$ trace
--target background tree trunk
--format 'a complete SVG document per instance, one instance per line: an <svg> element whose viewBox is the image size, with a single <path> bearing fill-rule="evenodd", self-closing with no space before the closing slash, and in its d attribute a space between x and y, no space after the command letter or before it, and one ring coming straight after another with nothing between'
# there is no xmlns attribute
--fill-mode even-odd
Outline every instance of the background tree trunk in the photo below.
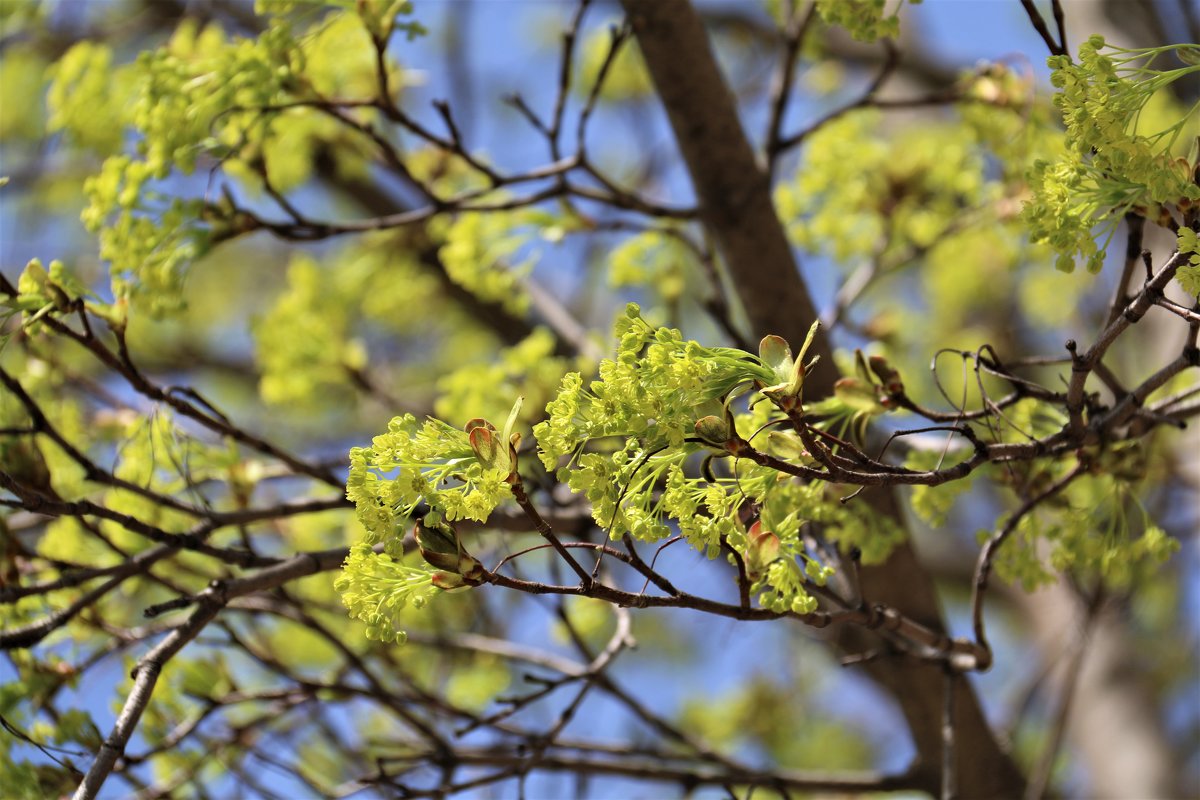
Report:
<svg viewBox="0 0 1200 800"><path fill-rule="evenodd" d="M700 203L702 220L716 242L756 337L773 332L798 345L817 313L771 200L769 177L760 168L740 122L737 107L714 58L701 18L687 0L623 0L655 87L665 107ZM918 756L914 767L926 789L935 794L940 786L945 678L937 665L909 662L885 654L864 663L862 668L898 702L908 724ZM974 798L1012 798L1022 793L1025 781L1008 755L1000 749L966 680L956 680L955 708L956 766L960 796ZM933 582L921 567L910 544L899 545L885 564L861 569L861 587L864 598L899 608L910 617L936 630L944 630ZM813 351L822 361L806 381L814 397L831 393L836 376L828 337L817 336ZM847 628L839 633L836 644L844 655L861 656L887 647L880 638L864 630ZM866 502L904 524L895 497L888 490L867 493Z"/></svg>

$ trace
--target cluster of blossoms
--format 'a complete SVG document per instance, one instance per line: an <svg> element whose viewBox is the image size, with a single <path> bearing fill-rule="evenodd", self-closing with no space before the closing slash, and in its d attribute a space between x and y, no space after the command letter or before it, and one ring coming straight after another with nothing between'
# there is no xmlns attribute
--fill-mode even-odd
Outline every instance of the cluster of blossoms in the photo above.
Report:
<svg viewBox="0 0 1200 800"><path fill-rule="evenodd" d="M792 241L807 250L825 252L844 264L877 255L930 247L962 225L963 209L978 209L1002 196L1003 184L987 178L986 151L976 137L977 126L947 121L893 132L876 109L862 109L822 126L808 139L793 180L779 183L774 198ZM1012 111L989 108L992 113L1013 116Z"/></svg>
<svg viewBox="0 0 1200 800"><path fill-rule="evenodd" d="M482 583L483 568L479 561L465 551L453 527L443 522L439 514L432 512L414 526L414 537L421 558L406 558L403 541L395 537L389 538L379 552L364 540L352 547L335 586L351 616L365 622L367 639L403 643L408 636L396 626L400 612L409 606L419 610L437 593Z"/></svg>
<svg viewBox="0 0 1200 800"><path fill-rule="evenodd" d="M394 532L400 519L408 519L422 500L450 520L469 519L484 522L496 506L511 496L509 477L512 471L506 453L500 459L496 430L483 420L473 420L464 431L432 418L420 423L411 413L392 419L386 433L375 437L370 448L353 448L350 452L350 471L347 483L347 496L356 503L358 515L372 541L381 541ZM503 440L507 441L511 428L511 422Z"/></svg>
<svg viewBox="0 0 1200 800"><path fill-rule="evenodd" d="M434 583L435 573L426 565L406 564L398 557L388 553L375 553L369 544L361 542L351 547L342 572L335 582L335 587L352 617L366 623L366 638L386 642L405 642L407 634L397 626L400 612L409 607L420 609L440 590Z"/></svg>
<svg viewBox="0 0 1200 800"><path fill-rule="evenodd" d="M404 639L394 624L397 613L409 604L419 608L438 591L477 585L482 581L482 565L464 549L455 528L445 520L472 519L484 522L498 504L510 497L520 435L511 432L522 405L518 398L502 433L484 419L473 419L461 431L433 418L421 424L410 414L392 419L388 432L374 438L371 447L351 449L347 491L368 534L350 553L336 587L353 616L368 624L367 636L389 642ZM405 563L401 524L411 518L422 501L432 509L414 528L414 537L423 562ZM374 551L375 544L381 544L383 553Z"/></svg>
<svg viewBox="0 0 1200 800"><path fill-rule="evenodd" d="M815 463L797 434L778 427L796 411L821 419L815 425L841 434L891 410L903 386L899 373L882 357L856 357L856 374L840 379L830 397L801 404L804 376L812 365L803 361L816 325L796 356L780 337L765 337L756 355L733 349L703 347L671 329L654 328L632 304L617 324L617 359L601 363L598 379L586 384L579 373L570 373L546 408L548 418L535 427L542 463L573 491L587 495L596 523L616 538L626 534L643 541L661 541L675 532L711 559L723 553L742 565L750 589L765 609L807 614L818 607L808 588L824 585L834 571L825 561L826 541L857 552L864 563L881 563L904 536L901 528L864 505L838 502L846 488L821 481L803 481L746 456L747 446L790 463ZM487 578L478 561L464 550L453 527L443 520L483 520L510 495L520 437L510 432L521 408L518 401L502 434L484 420L472 420L463 431L439 421L399 417L369 447L352 450L348 494L356 503L369 537L353 551L339 586L353 615L366 622L373 637L396 640L395 614L409 605L420 607L434 592L481 584ZM996 560L1000 575L1034 586L1050 577L1047 567L1079 569L1125 585L1170 556L1175 544L1150 522L1125 519L1134 476L1104 469L1068 488L1061 503L1041 508L1021 520L1012 544ZM961 486L919 488L913 501L917 513L930 521L942 521ZM1029 401L1009 409L1012 428L1043 434L1063 424L1061 418L1037 422L1045 407ZM422 502L436 510L414 529L423 564L405 558L398 527ZM1191 258L1185 269L1197 267L1195 231L1184 229L1179 248ZM942 462L937 453L915 453L909 467L931 470ZM757 400L735 413L735 398L748 389L756 390ZM1051 542L1049 565L1036 553L1039 540ZM719 472L709 463L724 458Z"/></svg>
<svg viewBox="0 0 1200 800"><path fill-rule="evenodd" d="M803 361L818 328L814 324L796 356L780 337L764 337L757 356L736 349L708 348L684 339L677 330L650 327L633 304L615 326L620 341L616 360L601 363L599 379L586 386L577 372L565 377L557 397L546 406L549 418L534 428L544 466L552 471L567 457L557 476L575 492L587 495L595 521L615 538L625 534L647 541L664 539L675 529L696 549L715 559L726 545L744 561L752 588L769 608L808 613L817 603L804 589L805 580L823 582L833 572L808 551L800 531L805 520L823 524L826 535L848 547L859 547L867 561L883 560L902 534L896 526L883 524L864 508L838 503L823 484L805 484L743 458L734 458L720 475L706 468L692 478L687 465L696 459L729 458L723 443L735 440L754 441L770 453L789 460L810 461L796 435L767 429L786 418L781 410L798 406L806 373L812 364ZM823 406L834 420L863 412L854 402L860 379L848 379ZM742 389L756 388L760 396L747 412L734 414L730 405ZM758 510L759 519L747 529L741 512L750 505ZM604 450L605 439L618 441Z"/></svg>
<svg viewBox="0 0 1200 800"><path fill-rule="evenodd" d="M706 347L684 339L678 330L652 327L641 316L638 306L631 304L615 326L619 343L615 360L603 360L599 367L599 378L586 386L579 372L566 375L555 398L546 407L548 418L533 428L542 462L575 492L587 495L595 521L617 539L626 532L642 540L658 540L670 534L663 515L679 520L692 544L712 552L721 536L732 531L731 513L736 506L718 484L688 488L683 478L682 464L692 455L706 448L696 436L698 419L723 413L723 400L739 386L774 382L775 373L760 360L740 350ZM581 452L589 442L618 441L605 452ZM654 489L666 481L666 492L657 497ZM562 458L568 457L567 465L558 468Z"/></svg>
<svg viewBox="0 0 1200 800"><path fill-rule="evenodd" d="M1139 499L1146 469L1143 461L1136 470L1089 474L1071 484L1056 503L1041 507L1019 520L1012 542L997 554L996 568L999 575L1012 582L1018 582L1028 591L1053 582L1057 573L1069 572L1077 576L1102 579L1107 585L1119 590L1149 579L1179 550L1180 544L1153 521ZM992 534L988 531L979 531L979 542L986 541ZM1062 473L1072 465L1059 465L1054 473Z"/></svg>
<svg viewBox="0 0 1200 800"><path fill-rule="evenodd" d="M376 96L378 85L372 40L385 40L395 28L418 34L420 27L395 21L395 14L408 12L408 2L359 2L354 10L320 16L307 29L293 29L288 3L267 2L263 10L275 12L264 32L252 38L227 35L217 24L183 23L164 46L141 54L135 63L114 67L112 49L89 41L77 44L55 65L47 98L49 129L106 158L100 171L83 185L88 202L82 216L88 229L99 233L101 258L111 263L115 294L136 300L153 313L166 314L183 307L183 283L188 265L207 251L212 241L237 232L244 223L219 202L169 200L155 190L155 184L173 175L190 175L205 163L216 165L251 192L262 191L264 178L280 192L301 185L312 172L315 152L333 141L337 169L344 174L365 173L366 143L333 118L308 105L334 98L363 100ZM352 115L365 120L375 112L359 108ZM133 156L121 152L129 138L135 143Z"/></svg>
<svg viewBox="0 0 1200 800"><path fill-rule="evenodd" d="M1141 213L1153 221L1170 219L1169 206L1186 207L1200 201L1200 188L1194 179L1194 168L1186 159L1174 157L1171 150L1193 114L1184 114L1175 123L1147 134L1139 131L1139 117L1156 92L1200 68L1195 62L1173 70L1152 69L1154 58L1174 49L1187 61L1200 54L1198 44L1132 51L1106 46L1102 37L1092 36L1080 47L1078 64L1065 55L1049 58L1053 84L1059 90L1054 99L1066 127L1066 152L1055 161L1039 160L1028 175L1032 197L1022 213L1034 241L1049 243L1058 253L1057 268L1071 272L1076 254L1084 258L1090 272L1102 268L1106 246L1124 213ZM1097 246L1092 230L1099 225L1106 234L1104 245Z"/></svg>
<svg viewBox="0 0 1200 800"><path fill-rule="evenodd" d="M249 127L265 128L267 121L254 112L229 110L260 107L291 98L285 86L303 67L300 52L286 27L271 28L257 39L228 40L217 26L200 29L193 25L182 25L164 48L142 54L137 62L118 71L117 88L104 95L126 126L138 132L138 155L110 154L99 172L83 184L88 203L82 218L88 229L99 233L101 258L111 263L115 292L122 297L142 296L151 312L164 313L180 307L184 268L208 249L213 228L202 220L203 201L162 200L151 188L152 182L167 178L174 170L190 175L202 154L226 155L245 142ZM76 87L88 85L96 74L108 74L108 55L90 44L87 59L67 60L68 69L60 69L51 88L52 124L72 136L96 138L86 132L85 107Z"/></svg>
<svg viewBox="0 0 1200 800"><path fill-rule="evenodd" d="M813 463L796 434L770 429L800 409L805 375L814 363L803 361L819 326L814 324L796 356L779 336L764 337L757 355L729 348L709 348L684 339L678 330L652 327L632 303L616 324L617 358L600 363L598 378L585 385L581 373L569 373L546 408L548 418L534 427L542 463L573 491L587 496L595 522L615 539L627 534L643 542L665 540L675 529L695 548L713 559L724 551L743 565L749 588L768 609L806 614L817 608L805 585L822 585L832 575L806 523L819 525L825 538L847 548L857 548L867 564L882 561L903 534L864 506L839 503L837 487L798 480L740 455L748 445L792 462ZM353 449L347 490L369 535L351 557L342 583L346 604L380 636L394 636L388 622L409 596L425 598L430 591L476 585L484 579L477 561L463 550L452 527L441 520L472 519L483 522L498 504L510 496L520 436L510 433L521 407L518 401L502 434L483 420L473 420L462 431L433 418L420 424L412 415L395 418L370 447ZM827 417L823 426L854 424L889 410L882 398L902 388L897 374L881 359L859 359L859 375L840 380L832 396L811 407ZM416 538L427 566L403 566L396 554L377 555L369 546L379 542L395 550L401 521L411 516L422 501L437 512L416 527ZM736 414L733 405L742 392L757 389L758 399ZM388 582L401 599L381 606ZM727 466L718 473L710 464L719 457Z"/></svg>
<svg viewBox="0 0 1200 800"><path fill-rule="evenodd" d="M756 380L773 384L775 372L746 352L728 348L709 348L684 339L678 330L652 327L641 316L639 307L631 303L614 328L619 341L616 359L601 361L598 379L585 388L581 374L571 373L564 377L557 397L547 405L548 419L534 428L541 460L548 470L555 471L562 456L575 456L586 441L611 437L637 437L648 452L665 446L679 447L694 434L697 419L721 411L721 401L736 387Z"/></svg>
<svg viewBox="0 0 1200 800"><path fill-rule="evenodd" d="M816 10L827 24L843 26L857 41L872 42L881 37L895 37L899 35L900 27L898 12L903 0L897 3L897 9L890 15L886 15L886 0L816 0ZM909 0L910 3L917 4L922 0Z"/></svg>
<svg viewBox="0 0 1200 800"><path fill-rule="evenodd" d="M432 221L429 227L432 235L443 242L437 254L449 278L457 284L466 287L479 298L498 303L514 314L525 314L530 301L522 284L536 260L529 248L540 226L551 227L550 216L538 210L517 209L510 212L464 212L453 218L444 217Z"/></svg>

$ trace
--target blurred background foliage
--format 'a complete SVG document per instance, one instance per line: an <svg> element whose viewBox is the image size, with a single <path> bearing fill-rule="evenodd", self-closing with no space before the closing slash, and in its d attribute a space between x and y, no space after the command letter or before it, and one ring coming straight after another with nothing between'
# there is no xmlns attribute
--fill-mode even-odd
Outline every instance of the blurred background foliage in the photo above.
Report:
<svg viewBox="0 0 1200 800"><path fill-rule="evenodd" d="M189 386L243 428L344 477L345 455L403 412L433 413L457 426L473 417L503 420L515 395L525 396L520 425L528 432L568 370L594 371L615 316L633 299L648 317L706 343L730 343L710 308L729 288L695 222L626 210L579 196L496 212L435 214L424 224L293 242L264 230L241 236L235 205L278 221L277 192L305 219L357 220L422 207L421 185L443 196L488 188L477 169L392 125L381 108L355 109L348 124L310 106L257 115L243 109L322 96L370 99L378 80L370 42L388 4L141 0L84 3L2 0L0 23L0 270L15 284L29 258L60 259L99 313L124 325L131 356L162 386ZM1052 250L1029 242L1020 214L1027 168L1063 147L1039 44L1016 4L928 4L900 11L905 32L896 95L948 87L984 102L850 111L821 127L774 163L775 202L849 373L856 346L889 358L912 396L978 405L980 391L963 358L942 348L1049 354L1107 313L1122 253L1114 246L1102 275L1056 272ZM604 646L614 623L610 608L590 600L557 604L498 590L449 595L406 618L411 643L395 648L368 641L333 591L331 574L318 574L230 608L164 672L113 793L274 796L333 795L407 748L401 714L376 698L444 697L449 706L485 716L526 685L527 664L468 644L472 635L561 656ZM712 621L686 611L634 614L633 633L642 646L616 664L613 680L688 733L764 767L901 769L911 754L899 716L854 669L841 670L802 627ZM46 413L55 430L128 483L227 511L326 495L330 488L144 398L79 345L10 323L0 361ZM1197 675L1197 438L1148 436L1139 470L1079 483L1062 507L1083 517L1059 536L1077 538L1126 517L1183 547L1167 565L1133 565L1102 588L1127 640L1129 680L1151 703L1181 780L1196 788L1200 715ZM462 2L417 4L387 48L385 69L399 107L428 130L445 129L432 100L446 99L474 159L515 173L558 158L507 96L549 115L567 4ZM78 778L53 757L82 767L130 686L127 674L147 632L142 610L231 575L231 565L182 551L100 597L35 649L5 651L0 716L49 752L9 732L0 736L0 776L31 799L69 791ZM587 133L591 159L613 185L667 209L693 201L636 45L612 60ZM996 667L975 680L990 718L1033 760L1053 720L1066 644L1049 642L1034 620L1040 601L1000 588ZM115 567L155 546L112 519L42 518L19 510L0 514L5 586L52 581L79 567ZM914 534L956 630L963 627L977 535L1010 506L994 472L988 482L910 491ZM777 50L774 31L788 4L700 3L749 131L765 127ZM97 487L50 436L0 440L4 466L66 501L89 498L169 532L185 532L191 519L119 487ZM858 98L878 69L875 56L818 23L801 48L789 127L801 128ZM363 537L354 515L345 508L221 528L208 543L274 557L349 545ZM1065 569L1085 592L1099 592L1105 551L1040 551L1030 529L1004 555L1002 576L1033 588ZM655 731L602 693L588 698L566 733L664 748ZM586 102L609 49L618 8L597 3L581 27L573 109ZM1110 368L1140 380L1173 334L1152 320L1118 343ZM13 630L76 602L85 589L73 586L0 604L0 625ZM663 551L660 568L732 593L725 565L679 547ZM1159 131L1195 103L1195 81L1156 93L1138 123ZM1057 774L1068 793L1088 796L1096 773L1085 746L1065 748ZM380 161L372 131L401 151L414 184ZM0 391L0 428L28 423L16 397ZM631 796L622 778L591 778L588 796ZM472 549L499 558L522 540L479 536ZM515 717L533 727L554 720L555 708L532 706ZM576 347L564 347L559 311L580 324ZM530 795L567 792L567 780L549 776ZM1038 426L1035 409L1014 408L1014 428ZM1031 378L1053 385L1058 366L1030 369ZM935 20L951 13L964 23L951 34ZM521 562L540 574L553 568L537 558ZM934 448L908 457L926 469Z"/></svg>

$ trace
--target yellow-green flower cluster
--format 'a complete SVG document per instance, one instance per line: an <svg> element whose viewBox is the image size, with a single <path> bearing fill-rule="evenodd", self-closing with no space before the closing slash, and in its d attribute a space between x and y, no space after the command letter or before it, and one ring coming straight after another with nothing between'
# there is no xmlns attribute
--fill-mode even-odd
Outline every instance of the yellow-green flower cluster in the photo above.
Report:
<svg viewBox="0 0 1200 800"><path fill-rule="evenodd" d="M99 230L100 257L110 263L112 291L117 298L134 298L152 315L159 316L178 310L184 305L183 290L187 267L208 251L211 243L211 231L199 221L203 202L174 199L155 216L135 213L131 207L119 214L113 223Z"/></svg>
<svg viewBox="0 0 1200 800"><path fill-rule="evenodd" d="M631 303L615 327L619 342L616 360L601 361L598 379L585 388L580 374L570 373L564 377L557 397L546 406L549 418L535 427L540 457L548 470L555 470L561 456L574 455L586 441L613 436L639 437L647 451L664 446L679 447L687 437L695 435L695 420L721 410L718 401L738 385L754 380L773 384L775 373L747 352L726 348L709 348L684 339L678 329L652 328L641 316L639 307Z"/></svg>
<svg viewBox="0 0 1200 800"><path fill-rule="evenodd" d="M416 23L401 23L396 16L411 11L409 2L372 0L342 11L316 15L287 15L280 11L287 3L267 4L277 13L253 39L228 35L217 25L185 20L163 47L142 53L135 63L114 67L112 49L87 41L73 46L50 71L52 81L48 94L49 130L62 131L70 141L108 157L98 174L84 184L88 203L82 217L88 229L101 232L101 257L112 264L115 292L121 297L133 297L158 315L181 308L183 279L188 265L205 251L208 238L238 232L240 223L224 208L202 202L168 203L154 191L154 183L175 175L190 175L206 160L252 192L261 192L264 175L275 190L286 191L309 179L318 147L328 154L340 174L364 175L371 145L364 137L315 108L302 107L302 103L332 100L369 101L379 90L373 44L402 29L410 38L423 30ZM404 85L397 66L386 62L390 90ZM356 108L350 115L365 122L376 112ZM310 19L308 29L293 31L292 20ZM132 154L119 152L126 141L136 143Z"/></svg>
<svg viewBox="0 0 1200 800"><path fill-rule="evenodd" d="M1177 239L1177 246L1180 254L1187 256L1187 262L1179 268L1176 274L1176 279L1180 285L1189 295L1200 299L1200 238L1195 230L1185 227L1181 227Z"/></svg>
<svg viewBox="0 0 1200 800"><path fill-rule="evenodd" d="M895 37L899 35L900 27L898 11L903 2L897 3L897 10L890 15L886 15L886 0L817 0L816 7L819 14L826 23L845 27L856 40L867 42L872 42L881 37ZM912 3L918 3L922 0L908 0Z"/></svg>
<svg viewBox="0 0 1200 800"><path fill-rule="evenodd" d="M434 387L449 382L452 402L437 402L435 412L441 419L466 419L473 415L495 418L508 412L501 399L525 393L513 379L490 383L498 368L480 372L478 360L492 347L493 336L448 297L434 272L419 262L406 232L380 232L356 237L344 248L322 254L320 261L305 253L295 253L288 267L286 285L251 324L263 400L298 413L354 401L359 371L367 371L371 354L367 342L385 340L399 347L418 346L423 358L407 357L403 363L385 368L370 364L370 380L380 386L403 385L417 403ZM553 358L541 358L542 336L536 335L518 348L522 364L531 364L538 377L532 396L549 396L566 367ZM447 374L446 363L462 365ZM394 290L403 284L403 294Z"/></svg>
<svg viewBox="0 0 1200 800"><path fill-rule="evenodd" d="M794 242L807 249L824 251L844 263L890 250L925 249L962 222L964 208L976 208L1000 195L1000 183L986 179L985 154L973 125L958 123L924 124L881 136L884 127L879 112L869 110L848 114L822 127L808 139L794 181L781 182L775 193L776 204Z"/></svg>
<svg viewBox="0 0 1200 800"><path fill-rule="evenodd" d="M610 286L617 288L629 286L649 288L666 303L674 303L682 296L694 271L695 256L682 241L664 230L649 230L627 239L615 248L608 256L608 278Z"/></svg>
<svg viewBox="0 0 1200 800"><path fill-rule="evenodd" d="M999 552L996 559L996 572L1007 580L1019 581L1027 591L1054 580L1052 570L1060 572L1070 571L1081 580L1101 580L1118 590L1124 590L1139 582L1151 579L1159 567L1180 548L1179 542L1154 523L1140 504L1136 482L1120 474L1087 474L1070 485L1057 502L1043 505L1020 520L1013 537ZM1049 543L1049 558L1044 560L1039 551L1040 541ZM1145 467L1137 464L1132 471L1140 478ZM982 542L992 534L985 531L978 536Z"/></svg>
<svg viewBox="0 0 1200 800"><path fill-rule="evenodd" d="M818 602L815 598L808 594L805 587L806 575L794 560L778 559L768 566L765 581L768 587L758 598L762 606L781 613L788 611L800 614L807 614L817 610Z"/></svg>
<svg viewBox="0 0 1200 800"><path fill-rule="evenodd" d="M919 518L934 528L942 528L957 498L972 485L971 476L937 486L912 486L910 500L913 511ZM954 459L947 460L940 450L923 450L913 449L905 460L906 468L916 470L932 470L950 466Z"/></svg>
<svg viewBox="0 0 1200 800"><path fill-rule="evenodd" d="M1172 125L1146 135L1137 130L1138 118L1155 93L1184 76L1200 70L1200 65L1190 65L1172 70L1155 70L1150 65L1156 57L1172 49L1200 52L1198 44L1140 50L1107 47L1102 37L1092 36L1080 47L1078 64L1065 55L1050 58L1053 85L1059 89L1053 102L1061 110L1066 131L1066 153L1059 160L1036 162L1028 178L1032 195L1022 214L1030 228L1033 241L1050 243L1058 252L1057 268L1071 272L1076 255L1083 257L1090 272L1102 268L1106 246L1123 214L1134 210L1156 220L1161 206L1200 200L1200 193L1187 160L1172 157L1170 149L1192 116L1190 111ZM1106 241L1098 247L1092 234L1097 225Z"/></svg>
<svg viewBox="0 0 1200 800"><path fill-rule="evenodd" d="M1136 582L1147 579L1180 548L1180 543L1157 525L1149 524L1136 537L1111 525L1103 535L1098 535L1092 515L1086 512L1076 512L1074 519L1054 531L1054 545L1049 559L1053 568L1061 572L1074 571L1078 574L1102 576L1107 584L1117 589L1126 589Z"/></svg>
<svg viewBox="0 0 1200 800"><path fill-rule="evenodd" d="M534 264L530 248L536 237L539 224L552 224L543 211L521 209L509 212L468 212L432 221L430 228L434 236L443 240L438 253L450 279L482 299L500 304L511 313L522 314L528 309L529 299L522 284Z"/></svg>
<svg viewBox="0 0 1200 800"><path fill-rule="evenodd" d="M227 155L244 141L249 127L259 123L257 112L240 110L267 105L287 98L285 85L302 67L299 52L286 26L273 26L256 39L227 39L217 25L198 29L193 21L182 24L165 47L142 54L134 65L110 70L111 52L97 45L82 42L66 54L55 70L50 92L51 128L65 130L69 136L103 153L119 148L126 125L138 132L137 155L113 154L83 187L89 203L82 216L87 229L100 232L101 258L111 263L115 293L120 297L136 297L157 315L182 307L182 284L186 267L206 251L211 227L201 219L203 201L165 201L148 187L151 182L166 178L174 170L191 174L201 154ZM79 91L100 81L120 88L95 94ZM109 125L95 125L95 114L109 121ZM108 128L103 136L95 132L96 127Z"/></svg>
<svg viewBox="0 0 1200 800"><path fill-rule="evenodd" d="M461 366L442 375L436 383L440 394L434 406L435 413L442 419L465 419L473 415L491 419L502 419L509 411L508 397L520 396L525 398L524 408L538 415L555 392L563 375L572 365L568 359L554 356L555 338L548 329L539 327L519 343L495 353L480 353L478 357L487 361L464 360Z"/></svg>
<svg viewBox="0 0 1200 800"><path fill-rule="evenodd" d="M310 405L347 386L351 371L366 367L367 354L363 341L354 335L356 323L362 315L361 309L352 304L364 287L357 262L324 269L309 255L295 256L288 269L286 290L253 324L257 361L261 369L260 392L267 403Z"/></svg>
<svg viewBox="0 0 1200 800"><path fill-rule="evenodd" d="M1126 455L1133 457L1131 475L1124 475L1120 469L1112 473L1086 475L1065 489L1066 508L1053 516L1047 535L1051 542L1050 565L1058 571L1072 570L1077 575L1102 578L1107 584L1119 590L1129 588L1133 583L1148 579L1181 545L1154 523L1140 503L1134 473L1140 477L1145 465L1138 462L1136 451Z"/></svg>
<svg viewBox="0 0 1200 800"><path fill-rule="evenodd" d="M655 489L668 471L678 466L696 447L692 445L660 451L646 450L636 437L628 437L623 448L613 453L586 453L578 457L577 463L559 472L572 492L585 494L589 501L595 521L615 539L627 532L639 539L650 541L666 538L670 532L664 517L667 508L664 500L655 497Z"/></svg>
<svg viewBox="0 0 1200 800"><path fill-rule="evenodd" d="M761 517L766 525L780 537L785 549L794 544L799 555L798 532L801 523L807 521L821 526L822 536L829 541L837 543L845 553L857 546L863 564L878 564L884 562L898 543L904 541L905 531L891 518L874 512L866 503L841 503L840 497L849 493L849 489L821 482L803 483L792 480L778 480L778 474L760 467L748 467L751 479L743 478L739 484L762 505Z"/></svg>
<svg viewBox="0 0 1200 800"><path fill-rule="evenodd" d="M366 638L387 643L393 642L404 643L408 635L397 627L400 612L409 606L419 610L435 595L441 591L432 581L437 570L424 562L404 563L402 557L384 553L375 553L369 544L362 542L351 547L342 572L334 584L351 616L366 623Z"/></svg>
<svg viewBox="0 0 1200 800"><path fill-rule="evenodd" d="M47 127L50 132L62 131L72 143L106 156L117 152L123 143L125 126L123 102L129 90L127 73L114 73L111 49L103 44L85 40L72 46L49 70L51 82L46 98L48 115Z"/></svg>
<svg viewBox="0 0 1200 800"><path fill-rule="evenodd" d="M682 466L675 464L669 468L661 503L678 522L679 531L693 548L704 552L710 560L719 554L721 537L732 539L740 533L740 525L733 516L744 500L744 496L726 481L711 482L686 478Z"/></svg>
<svg viewBox="0 0 1200 800"><path fill-rule="evenodd" d="M799 396L804 372L796 368L817 329L815 325L796 359L779 337L766 337L758 357L739 350L706 347L683 339L679 331L649 326L632 303L615 326L619 342L616 360L601 362L599 379L586 386L578 372L564 377L558 396L547 405L548 419L534 427L542 461L552 471L568 456L557 476L573 491L587 495L596 523L616 538L627 533L641 540L661 540L675 527L691 545L713 559L725 543L751 564L756 591L772 591L768 601L783 608L809 609L810 605L782 567L766 570L776 559L796 564L797 581L825 581L831 572L806 552L799 533L802 521L820 522L826 537L844 546L860 548L869 564L883 560L904 534L896 525L885 523L859 504L838 503L837 493L822 483L806 484L746 459L722 460L723 470L703 469L690 478L689 459L699 455L729 458L724 441L751 437L760 449L779 450L762 430L784 417L771 402L761 402L729 422L726 409L730 394L742 386L755 385L765 398L793 400ZM738 512L749 501L759 506L766 532L750 537ZM804 460L798 440L781 458Z"/></svg>
<svg viewBox="0 0 1200 800"><path fill-rule="evenodd" d="M350 471L347 483L347 497L355 502L359 518L368 531L367 542L378 542L395 535L400 521L411 514L422 500L449 520L468 519L484 522L496 506L511 496L507 469L482 464L465 432L436 419L419 422L411 413L391 420L387 433L375 437L369 448L353 448L350 452Z"/></svg>

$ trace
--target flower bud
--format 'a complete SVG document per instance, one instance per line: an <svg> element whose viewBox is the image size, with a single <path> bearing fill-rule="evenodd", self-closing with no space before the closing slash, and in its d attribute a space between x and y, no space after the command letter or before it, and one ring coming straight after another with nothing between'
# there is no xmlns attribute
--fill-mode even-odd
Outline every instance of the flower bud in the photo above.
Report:
<svg viewBox="0 0 1200 800"><path fill-rule="evenodd" d="M878 377L888 395L904 393L904 386L898 370L891 366L887 359L881 356L876 355L869 357L868 361L871 371Z"/></svg>
<svg viewBox="0 0 1200 800"><path fill-rule="evenodd" d="M766 568L770 564L778 557L781 543L777 535L770 531L764 531L760 520L752 524L747 532L747 545L745 557L748 576L752 581L758 579Z"/></svg>
<svg viewBox="0 0 1200 800"><path fill-rule="evenodd" d="M722 444L730 438L730 431L724 419L710 414L696 421L695 428L697 435L706 441L716 444Z"/></svg>
<svg viewBox="0 0 1200 800"><path fill-rule="evenodd" d="M430 513L414 527L414 536L421 554L428 564L453 575L458 582L453 588L464 585L480 585L484 572L481 563L463 549L456 530L450 525L441 521L440 514ZM438 583L435 575L434 583L442 588L448 588ZM445 578L446 582L454 582L449 578Z"/></svg>
<svg viewBox="0 0 1200 800"><path fill-rule="evenodd" d="M416 524L413 533L422 557L431 565L440 569L456 572L462 552L457 535L453 528L434 518L438 515L430 514Z"/></svg>

